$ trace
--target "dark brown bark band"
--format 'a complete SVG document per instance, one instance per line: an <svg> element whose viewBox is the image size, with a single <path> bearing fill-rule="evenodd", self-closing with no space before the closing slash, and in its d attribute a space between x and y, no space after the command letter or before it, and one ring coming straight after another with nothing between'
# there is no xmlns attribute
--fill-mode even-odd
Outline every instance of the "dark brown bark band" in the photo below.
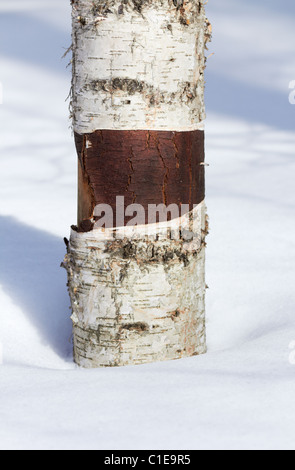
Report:
<svg viewBox="0 0 295 470"><path fill-rule="evenodd" d="M204 161L204 132L199 130L186 132L160 131L126 131L104 130L84 135L75 134L76 145L79 158L79 224L92 217L94 208L97 204L109 204L116 215L116 196L125 196L125 207L133 203L142 205L148 215L148 204L166 204L189 205L190 209L204 200L205 194ZM89 223L84 222L85 231L89 229ZM125 218L125 224L131 219Z"/></svg>

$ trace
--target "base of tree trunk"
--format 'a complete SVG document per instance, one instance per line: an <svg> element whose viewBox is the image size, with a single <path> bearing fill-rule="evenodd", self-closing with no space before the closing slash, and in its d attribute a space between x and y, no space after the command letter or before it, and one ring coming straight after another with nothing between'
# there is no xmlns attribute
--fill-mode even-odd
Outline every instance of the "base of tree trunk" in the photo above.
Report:
<svg viewBox="0 0 295 470"><path fill-rule="evenodd" d="M204 201L196 207L193 211L182 218L180 235L178 229L179 219L149 227L149 237L146 236L145 227L127 227L119 229L97 229L87 233L79 233L73 229L64 263L68 276L68 283L73 312L74 350L74 361L82 367L89 368L123 366L176 359L206 353L205 322L205 239L208 227ZM194 237L187 237L188 231Z"/></svg>

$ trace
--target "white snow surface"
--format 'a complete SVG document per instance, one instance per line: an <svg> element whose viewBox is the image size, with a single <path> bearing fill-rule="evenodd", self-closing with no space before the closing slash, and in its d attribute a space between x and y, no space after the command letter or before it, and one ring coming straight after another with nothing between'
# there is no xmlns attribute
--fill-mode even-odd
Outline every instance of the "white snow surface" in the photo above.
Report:
<svg viewBox="0 0 295 470"><path fill-rule="evenodd" d="M70 6L68 0L2 0L0 7L0 80L3 86L3 103L0 107L1 132L0 183L0 340L4 363L0 368L0 449L11 449L221 449L232 450L255 449L295 449L295 365L290 343L295 341L294 309L295 221L294 216L295 128L295 107L288 104L289 82L295 79L295 12L294 1L210 0L206 8L215 32L209 53L216 53L208 60L206 97L207 103L207 201L211 224L207 255L207 326L209 351L207 355L179 361L118 369L82 370L73 365L71 353L71 323L65 271L59 268L65 251L63 239L76 219L76 156L68 118L68 105L65 101L70 87L70 71L61 57L70 44Z"/></svg>

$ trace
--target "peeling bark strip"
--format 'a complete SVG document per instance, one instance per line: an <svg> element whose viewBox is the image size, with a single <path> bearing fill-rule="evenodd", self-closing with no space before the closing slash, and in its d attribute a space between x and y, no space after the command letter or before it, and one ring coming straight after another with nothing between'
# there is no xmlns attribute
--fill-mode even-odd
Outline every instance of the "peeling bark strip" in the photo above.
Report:
<svg viewBox="0 0 295 470"><path fill-rule="evenodd" d="M205 16L203 2L198 0L73 0L73 117L74 129L78 134L91 133L99 129L126 130L132 129L185 131L200 129L205 116L204 105L204 76L205 62L204 49L210 37L210 28Z"/></svg>
<svg viewBox="0 0 295 470"><path fill-rule="evenodd" d="M68 284L73 313L74 357L77 364L84 367L120 366L186 357L206 352L205 316L205 238L208 231L204 198L204 72L206 60L204 52L211 33L210 25L205 16L204 0L72 0L73 46L72 116L79 163L79 229L73 228L63 264L68 274ZM161 224L95 229L92 217L96 204L108 204L115 210L116 196L124 196L126 205L141 204L147 213L148 205L188 205L191 210L182 217Z"/></svg>
<svg viewBox="0 0 295 470"><path fill-rule="evenodd" d="M205 262L206 208L203 202L193 211L195 232L201 237L190 242L181 239L177 241L161 237L155 226L155 240L146 240L141 238L139 232L136 239L125 238L114 241L109 232L95 231L85 234L73 232L64 264L68 272L69 287L73 310L72 318L74 326L74 353L76 364L89 368L95 367L120 366L179 358L206 353L205 322Z"/></svg>
<svg viewBox="0 0 295 470"><path fill-rule="evenodd" d="M99 204L109 204L116 216L116 199L118 195L125 197L125 207L135 203L143 206L146 214L146 223L148 223L148 204L166 204L189 205L190 211L196 205L203 201L205 196L204 169L204 131L181 132L161 131L119 131L103 130L88 134L75 136L80 165L79 180L79 191L81 204L79 212L79 224L93 215L94 207ZM131 218L125 218L125 225L129 222Z"/></svg>

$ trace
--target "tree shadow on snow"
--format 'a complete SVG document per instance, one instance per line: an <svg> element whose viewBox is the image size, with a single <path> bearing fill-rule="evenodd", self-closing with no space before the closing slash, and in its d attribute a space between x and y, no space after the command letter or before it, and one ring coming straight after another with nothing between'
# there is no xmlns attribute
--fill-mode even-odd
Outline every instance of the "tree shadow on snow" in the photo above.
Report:
<svg viewBox="0 0 295 470"><path fill-rule="evenodd" d="M0 32L1 54L7 57L36 65L62 73L66 73L66 65L69 60L61 60L67 48L71 45L71 39L70 32L66 30L63 31L48 22L24 12L9 12L7 13L1 13L0 22Z"/></svg>
<svg viewBox="0 0 295 470"><path fill-rule="evenodd" d="M260 123L286 130L294 130L295 112L295 107L290 105L288 99L289 91L286 83L286 93L266 89L260 86L245 83L229 78L210 70L210 65L208 65L206 76L206 106L208 111L239 118L255 123ZM0 31L1 55L61 73L67 73L66 66L69 59L62 61L61 57L71 42L70 31L60 29L52 24L32 15L27 12L11 12L1 14L0 21Z"/></svg>
<svg viewBox="0 0 295 470"><path fill-rule="evenodd" d="M286 93L282 93L278 91L265 89L261 87L240 82L210 71L209 66L206 78L206 105L208 112L220 113L222 115L226 115L232 118L236 117L251 123L259 123L279 129L284 130L294 131L295 121L295 107L290 104L288 99L289 91L286 84Z"/></svg>
<svg viewBox="0 0 295 470"><path fill-rule="evenodd" d="M32 324L37 328L44 343L49 345L61 358L69 358L72 348L70 340L71 336L70 305L66 287L66 272L59 267L65 253L65 247L62 239L43 231L22 224L13 218L0 216L0 283L5 291L27 316Z"/></svg>

